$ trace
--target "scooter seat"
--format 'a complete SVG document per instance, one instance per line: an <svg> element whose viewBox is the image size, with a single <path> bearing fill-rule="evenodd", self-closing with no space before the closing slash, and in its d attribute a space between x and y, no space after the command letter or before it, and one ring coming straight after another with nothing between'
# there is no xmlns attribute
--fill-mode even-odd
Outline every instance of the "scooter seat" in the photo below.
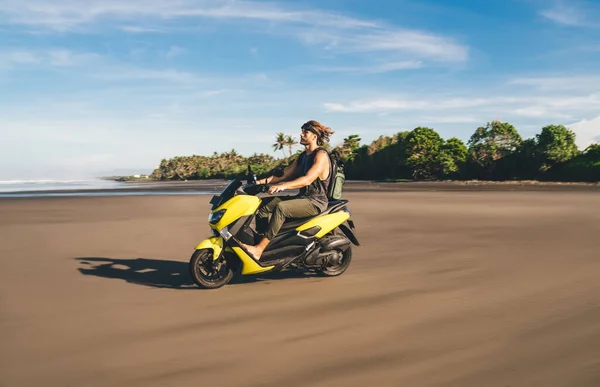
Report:
<svg viewBox="0 0 600 387"><path fill-rule="evenodd" d="M283 225L280 231L288 231L294 229L311 220L318 217L326 215L340 208L344 204L348 202L347 200L336 200L332 201L329 201L327 209L315 216L300 218L294 218L286 220Z"/></svg>
<svg viewBox="0 0 600 387"><path fill-rule="evenodd" d="M289 219L285 221L281 229L281 231L288 231L296 228L316 217L321 215L320 213L319 215L312 217L299 218Z"/></svg>

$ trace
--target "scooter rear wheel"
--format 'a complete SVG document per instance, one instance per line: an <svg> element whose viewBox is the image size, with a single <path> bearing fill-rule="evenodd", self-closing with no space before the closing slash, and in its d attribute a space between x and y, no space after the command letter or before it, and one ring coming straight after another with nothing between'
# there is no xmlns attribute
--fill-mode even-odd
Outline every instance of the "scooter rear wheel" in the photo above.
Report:
<svg viewBox="0 0 600 387"><path fill-rule="evenodd" d="M339 263L334 265L328 265L318 272L322 275L331 277L338 276L342 274L347 270L350 265L352 258L352 247L350 246L345 250L339 252L343 255Z"/></svg>
<svg viewBox="0 0 600 387"><path fill-rule="evenodd" d="M199 287L207 289L214 289L219 288L227 284L233 278L233 271L231 267L229 267L225 259L220 259L216 261L213 261L213 249L199 249L194 252L190 260L189 267L190 274L193 280Z"/></svg>

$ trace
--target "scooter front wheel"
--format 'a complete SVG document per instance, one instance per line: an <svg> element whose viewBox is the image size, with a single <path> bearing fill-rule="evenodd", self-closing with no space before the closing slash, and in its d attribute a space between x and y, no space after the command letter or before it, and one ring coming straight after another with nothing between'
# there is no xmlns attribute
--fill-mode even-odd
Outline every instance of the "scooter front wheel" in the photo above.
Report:
<svg viewBox="0 0 600 387"><path fill-rule="evenodd" d="M227 284L233 278L233 271L225 259L219 259L216 261L213 260L213 249L199 249L194 252L190 260L189 267L190 274L193 280L199 287L207 289L214 289L219 288Z"/></svg>

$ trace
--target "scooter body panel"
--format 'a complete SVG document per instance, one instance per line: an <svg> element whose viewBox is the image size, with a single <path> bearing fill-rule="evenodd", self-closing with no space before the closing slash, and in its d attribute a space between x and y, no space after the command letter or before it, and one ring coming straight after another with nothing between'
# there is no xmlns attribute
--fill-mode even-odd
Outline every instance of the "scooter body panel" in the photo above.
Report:
<svg viewBox="0 0 600 387"><path fill-rule="evenodd" d="M211 212L213 214L223 210L224 213L220 220L214 224L209 222L210 227L218 231L219 231L233 222L243 216L248 216L254 214L258 208L261 202L261 199L255 196L247 195L239 195L232 198Z"/></svg>
<svg viewBox="0 0 600 387"><path fill-rule="evenodd" d="M242 262L242 268L241 275L249 275L263 273L272 270L275 266L268 266L264 267L260 265L243 250L239 247L231 247L237 256Z"/></svg>
<svg viewBox="0 0 600 387"><path fill-rule="evenodd" d="M311 220L296 228L296 231L302 231L310 229L313 227L318 226L322 229L315 235L316 238L320 238L327 234L346 221L350 216L347 212L342 211L322 216L317 217Z"/></svg>

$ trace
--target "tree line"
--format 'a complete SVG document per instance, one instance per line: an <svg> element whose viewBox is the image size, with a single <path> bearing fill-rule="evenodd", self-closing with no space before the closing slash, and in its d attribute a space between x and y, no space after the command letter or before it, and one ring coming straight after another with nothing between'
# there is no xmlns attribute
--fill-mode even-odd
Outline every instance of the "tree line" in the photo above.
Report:
<svg viewBox="0 0 600 387"><path fill-rule="evenodd" d="M600 181L600 144L594 144L580 151L575 142L575 133L562 125L548 125L532 138L523 139L514 126L507 122L493 121L476 129L466 144L456 137L444 139L432 128L418 127L410 131L403 131L391 136L381 136L369 144L361 144L361 136L354 134L349 136L338 146L327 148L344 162L347 179L368 180L525 180L585 182ZM273 147L275 151L287 149L289 154L280 159L264 154L255 154L249 157L243 157L234 150L220 154L215 153L211 156L188 156L162 160L158 168L152 173L151 178L158 180L229 178L244 176L248 165L261 177L277 168L288 166L301 151L291 152L297 143L294 137L278 132Z"/></svg>

